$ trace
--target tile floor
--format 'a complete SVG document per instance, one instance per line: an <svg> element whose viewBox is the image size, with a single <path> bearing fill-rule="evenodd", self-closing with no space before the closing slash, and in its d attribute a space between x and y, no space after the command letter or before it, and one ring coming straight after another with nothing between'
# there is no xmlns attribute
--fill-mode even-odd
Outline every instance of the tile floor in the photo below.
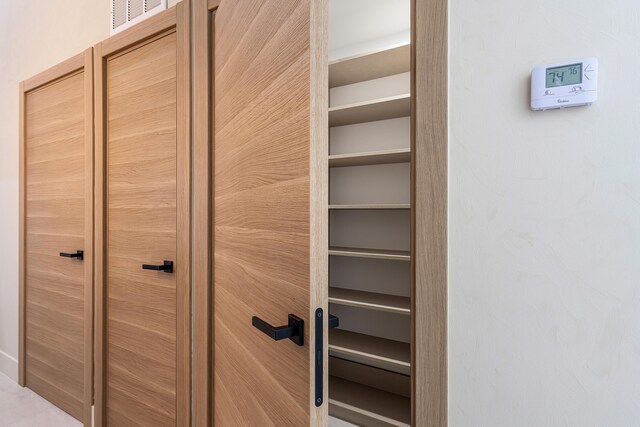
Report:
<svg viewBox="0 0 640 427"><path fill-rule="evenodd" d="M0 372L0 427L78 427L82 425L81 423L44 399L29 389L23 388Z"/></svg>
<svg viewBox="0 0 640 427"><path fill-rule="evenodd" d="M0 427L79 427L83 425L80 422L47 401L29 389L20 387L19 385L0 372ZM329 423L329 427L349 427L354 425L330 416Z"/></svg>

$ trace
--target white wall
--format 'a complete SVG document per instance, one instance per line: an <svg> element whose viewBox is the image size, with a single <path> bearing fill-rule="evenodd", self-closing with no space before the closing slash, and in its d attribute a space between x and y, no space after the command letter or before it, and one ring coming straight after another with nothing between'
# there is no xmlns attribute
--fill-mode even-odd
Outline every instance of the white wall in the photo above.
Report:
<svg viewBox="0 0 640 427"><path fill-rule="evenodd" d="M18 334L18 213L19 126L18 83L82 51L109 36L109 0L89 0L24 1L0 0L0 371L17 380ZM168 0L169 7L175 5L178 0Z"/></svg>
<svg viewBox="0 0 640 427"><path fill-rule="evenodd" d="M450 320L450 425L455 426L623 426L640 424L640 100L640 82L637 78L640 68L640 6L636 0L599 1L595 0L478 1L474 0L450 0ZM599 100L594 106L543 112L529 111L529 73L535 65L589 56L599 58Z"/></svg>

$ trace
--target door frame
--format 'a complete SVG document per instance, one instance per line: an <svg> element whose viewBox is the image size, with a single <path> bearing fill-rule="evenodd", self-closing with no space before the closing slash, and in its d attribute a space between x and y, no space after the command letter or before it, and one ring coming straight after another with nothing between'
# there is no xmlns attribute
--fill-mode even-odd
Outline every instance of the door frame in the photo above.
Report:
<svg viewBox="0 0 640 427"><path fill-rule="evenodd" d="M448 256L447 220L448 216L448 0L411 0L411 151L412 155L411 184L411 232L412 270L411 274L412 320L411 372L412 386L412 426L448 426L448 340L447 336Z"/></svg>
<svg viewBox="0 0 640 427"><path fill-rule="evenodd" d="M83 421L84 425L91 425L91 410L93 394L93 245L93 222L94 218L93 203L94 134L93 109L93 47L88 49L24 81L19 83L19 252L19 329L18 384L24 387L26 380L26 223L26 146L27 142L26 99L28 93L84 71L85 173L84 260L84 360L84 396Z"/></svg>
<svg viewBox="0 0 640 427"><path fill-rule="evenodd" d="M177 359L176 411L177 425L191 425L191 227L191 87L190 0L183 0L177 5L158 14L97 44L94 48L95 74L95 240L95 326L96 330L95 343L95 405L96 409L95 426L99 427L105 424L105 403L104 382L106 370L106 338L105 329L106 279L105 275L106 215L105 193L106 179L106 143L107 139L105 77L107 59L135 49L174 32L177 36L177 112L176 116L177 152L177 262L176 266L177 296L177 335L176 339Z"/></svg>
<svg viewBox="0 0 640 427"><path fill-rule="evenodd" d="M213 399L213 368L214 358L212 334L214 330L213 319L213 243L211 238L213 229L213 206L212 193L213 163L213 120L212 95L213 91L211 71L214 63L214 33L215 13L222 0L193 0L193 23L194 33L193 50L194 54L193 71L193 120L194 124L193 143L194 159L193 166L194 216L193 220L194 240L194 268L193 273L194 291L194 338L193 359L195 376L193 385L194 405L194 426L213 426L213 409L211 403Z"/></svg>

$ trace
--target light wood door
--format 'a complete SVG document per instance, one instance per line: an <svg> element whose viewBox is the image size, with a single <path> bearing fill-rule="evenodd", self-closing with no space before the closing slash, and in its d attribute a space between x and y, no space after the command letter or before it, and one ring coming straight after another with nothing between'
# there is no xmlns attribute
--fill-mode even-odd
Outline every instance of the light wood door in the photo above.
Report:
<svg viewBox="0 0 640 427"><path fill-rule="evenodd" d="M322 425L326 423L326 400L318 407L314 402L316 349L326 357L326 347L316 348L314 314L317 307L327 312L326 280L327 250L326 211L327 207L326 176L327 123L326 108L326 4L322 1L299 0L284 2L277 0L222 0L215 15L214 100L214 326L214 416L216 425L283 426ZM304 346L299 346L289 340L275 341L252 325L252 317L256 316L274 326L287 325L289 313L304 320ZM326 321L321 330L326 334Z"/></svg>
<svg viewBox="0 0 640 427"><path fill-rule="evenodd" d="M91 390L92 276L92 149L92 55L89 51L69 60L52 70L23 83L22 140L22 196L23 212L21 285L22 295L20 382L78 419L90 423ZM39 86L30 90L24 86Z"/></svg>
<svg viewBox="0 0 640 427"><path fill-rule="evenodd" d="M152 33L127 32L102 43L96 50L102 64L99 81L102 85L101 120L104 187L100 189L104 220L100 245L103 257L100 269L100 350L97 425L120 426L189 426L190 406L189 341L189 234L189 140L183 130L190 127L189 116L185 114L184 83L189 84L183 54L188 59L183 37L188 28L181 24L176 28L177 15L184 16L181 5L145 22ZM170 261L172 268L163 270Z"/></svg>

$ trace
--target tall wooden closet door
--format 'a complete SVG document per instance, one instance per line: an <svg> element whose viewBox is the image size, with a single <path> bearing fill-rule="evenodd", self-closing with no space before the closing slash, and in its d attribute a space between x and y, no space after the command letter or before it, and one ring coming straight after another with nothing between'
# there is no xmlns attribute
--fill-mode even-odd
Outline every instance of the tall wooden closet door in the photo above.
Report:
<svg viewBox="0 0 640 427"><path fill-rule="evenodd" d="M157 34L138 41L139 34L130 32L106 41L97 49L102 64L101 83L103 144L101 148L104 184L102 199L104 217L101 247L102 251L100 306L101 312L99 423L114 426L144 425L157 427L189 424L189 286L189 162L188 113L188 98L183 83L189 84L183 54L188 60L188 44L184 44L183 4L151 21ZM129 44L121 46L128 36Z"/></svg>
<svg viewBox="0 0 640 427"><path fill-rule="evenodd" d="M86 424L90 424L92 357L92 248L93 118L92 53L90 49L52 69L22 83L21 139L21 287L20 382Z"/></svg>
<svg viewBox="0 0 640 427"><path fill-rule="evenodd" d="M214 149L214 387L213 400L215 424L223 426L288 426L321 425L326 423L326 395L323 391L326 375L326 347L316 342L316 336L326 334L326 246L327 242L326 211L326 56L324 38L326 6L324 1L228 0L221 2L215 16L214 99L215 118ZM324 318L319 319L320 331L316 334L316 309L323 309ZM293 341L283 338L294 334Z"/></svg>

